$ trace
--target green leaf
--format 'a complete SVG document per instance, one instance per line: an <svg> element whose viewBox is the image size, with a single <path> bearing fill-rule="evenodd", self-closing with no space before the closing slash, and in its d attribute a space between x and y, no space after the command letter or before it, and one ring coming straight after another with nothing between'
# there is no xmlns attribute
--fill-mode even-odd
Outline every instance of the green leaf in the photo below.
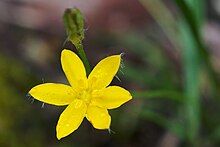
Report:
<svg viewBox="0 0 220 147"><path fill-rule="evenodd" d="M185 103L185 107L186 131L187 139L188 139L190 143L197 142L194 140L198 137L198 133L200 125L200 95L199 82L199 78L201 71L201 65L200 67L201 61L196 42L193 37L192 33L189 28L187 23L181 22L180 27L182 31L182 38L183 42L182 47L182 58L183 62L184 80L184 84L185 98L186 96Z"/></svg>
<svg viewBox="0 0 220 147"><path fill-rule="evenodd" d="M204 13L205 1L203 0L185 0L186 3L192 11L193 14L198 27L199 28L201 28L202 24L203 26L204 18ZM184 1L182 0L181 0L182 2Z"/></svg>

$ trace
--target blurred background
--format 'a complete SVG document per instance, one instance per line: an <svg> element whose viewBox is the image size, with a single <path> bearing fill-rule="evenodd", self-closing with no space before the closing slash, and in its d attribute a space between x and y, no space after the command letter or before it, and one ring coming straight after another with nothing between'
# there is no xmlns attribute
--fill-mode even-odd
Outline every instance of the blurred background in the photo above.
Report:
<svg viewBox="0 0 220 147"><path fill-rule="evenodd" d="M100 0L67 0L63 1L57 0L48 1L42 0L0 0L0 147L31 147L48 146L59 147L78 146L83 147L91 146L154 147L198 146L203 147L220 147L220 41L220 0L110 0L106 1ZM109 55L123 53L123 65L118 73L119 80L115 77L113 84L121 85L132 92L133 100L115 110L110 111L112 118L111 128L115 133L110 134L106 131L95 130L85 119L77 131L60 141L56 139L55 127L59 116L65 107L54 107L26 97L27 92L34 86L46 82L56 82L67 83L60 64L60 54L63 48L76 49L69 43L65 43L66 35L62 21L62 16L65 8L76 7L83 12L86 24L84 46L88 57L93 67L101 59Z"/></svg>

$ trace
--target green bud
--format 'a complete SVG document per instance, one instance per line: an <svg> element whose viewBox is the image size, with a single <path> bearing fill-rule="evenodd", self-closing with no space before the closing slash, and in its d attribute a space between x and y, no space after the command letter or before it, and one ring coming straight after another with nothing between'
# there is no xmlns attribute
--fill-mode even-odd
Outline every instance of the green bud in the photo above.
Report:
<svg viewBox="0 0 220 147"><path fill-rule="evenodd" d="M73 43L76 47L80 45L81 45L82 41L84 38L84 21L83 16L79 9L75 8L68 8L70 9L66 9L63 16L63 20L64 24L67 34L68 38L67 39Z"/></svg>

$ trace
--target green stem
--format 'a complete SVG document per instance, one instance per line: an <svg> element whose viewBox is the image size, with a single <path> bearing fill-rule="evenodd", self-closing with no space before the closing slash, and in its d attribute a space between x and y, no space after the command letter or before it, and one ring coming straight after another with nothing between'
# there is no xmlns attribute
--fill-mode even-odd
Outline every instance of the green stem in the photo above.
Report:
<svg viewBox="0 0 220 147"><path fill-rule="evenodd" d="M77 50L78 54L83 62L84 66L85 66L87 75L89 75L89 74L91 71L90 65L87 57L85 52L83 48L83 46L80 42L79 44L75 46Z"/></svg>
<svg viewBox="0 0 220 147"><path fill-rule="evenodd" d="M176 91L172 91L158 90L154 90L156 91L151 91L135 92L136 91L132 92L132 95L135 97L150 99L151 98L165 98L173 100L179 102L183 102L184 98L184 96L180 93Z"/></svg>

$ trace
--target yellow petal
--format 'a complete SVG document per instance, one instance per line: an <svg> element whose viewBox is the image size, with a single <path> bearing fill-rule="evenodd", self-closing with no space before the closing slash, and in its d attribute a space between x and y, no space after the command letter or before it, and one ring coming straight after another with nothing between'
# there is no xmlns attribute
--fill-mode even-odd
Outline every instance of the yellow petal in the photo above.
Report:
<svg viewBox="0 0 220 147"><path fill-rule="evenodd" d="M62 84L48 83L44 83L46 84L41 84L34 87L29 91L29 94L36 99L45 103L56 105L65 105L69 104L73 101L75 97L75 93L72 88L72 87Z"/></svg>
<svg viewBox="0 0 220 147"><path fill-rule="evenodd" d="M106 88L100 91L102 92L95 98L94 96L93 104L98 106L101 107L109 109L112 109L116 108L120 106L131 99L132 97L130 93L128 91L121 87L117 86L110 86Z"/></svg>
<svg viewBox="0 0 220 147"><path fill-rule="evenodd" d="M70 134L78 128L82 122L86 112L87 107L83 101L78 99L75 99L71 104L67 106L67 107L62 113L58 121L56 129L57 133L57 137L59 140L64 137L68 136Z"/></svg>
<svg viewBox="0 0 220 147"><path fill-rule="evenodd" d="M109 85L116 74L119 68L120 64L121 56L119 55L112 55L114 56L110 56L100 61L94 68L90 74L88 78L89 83L92 88L95 89L99 89L107 87Z"/></svg>
<svg viewBox="0 0 220 147"><path fill-rule="evenodd" d="M81 84L84 83L86 79L86 72L83 64L80 58L73 52L69 50L64 49L61 54L61 62L63 70L68 80L72 87L78 87L80 83Z"/></svg>
<svg viewBox="0 0 220 147"><path fill-rule="evenodd" d="M90 121L94 128L99 129L108 129L110 128L111 118L109 114L108 113L107 109L102 108L90 105L88 108L87 112L87 116L86 116L89 121Z"/></svg>

